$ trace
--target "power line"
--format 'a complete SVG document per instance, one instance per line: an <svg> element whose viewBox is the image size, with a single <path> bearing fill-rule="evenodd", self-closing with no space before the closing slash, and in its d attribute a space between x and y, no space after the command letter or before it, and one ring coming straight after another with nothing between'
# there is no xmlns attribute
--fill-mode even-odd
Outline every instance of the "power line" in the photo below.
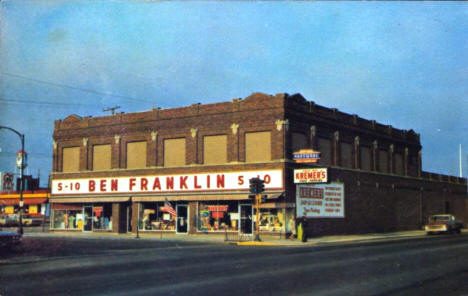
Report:
<svg viewBox="0 0 468 296"><path fill-rule="evenodd" d="M58 87L72 89L99 95L103 95L122 98L124 99L149 103L151 103L148 101L134 98L126 96L109 93L102 92L91 89L82 88L68 85L55 83L27 77L20 75L4 72L3 73L3 74L9 76L26 80L38 83L50 85Z"/></svg>
<svg viewBox="0 0 468 296"><path fill-rule="evenodd" d="M53 102L39 101L25 100L19 99L21 100L16 100L0 99L0 103L1 102L16 104L26 104L45 105L50 105L54 106L58 105L71 106L91 106L100 107L100 105L94 105L79 103L67 103Z"/></svg>

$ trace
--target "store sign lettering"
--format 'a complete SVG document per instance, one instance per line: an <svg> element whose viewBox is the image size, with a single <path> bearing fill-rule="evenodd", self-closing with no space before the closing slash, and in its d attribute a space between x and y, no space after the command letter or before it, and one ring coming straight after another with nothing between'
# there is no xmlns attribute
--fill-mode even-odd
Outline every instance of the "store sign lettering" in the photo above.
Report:
<svg viewBox="0 0 468 296"><path fill-rule="evenodd" d="M328 177L327 168L312 168L308 169L298 169L294 170L294 183L324 183L328 182Z"/></svg>
<svg viewBox="0 0 468 296"><path fill-rule="evenodd" d="M303 216L313 218L345 218L344 209L344 185L341 183L332 183L330 184L305 184L297 185L296 191L297 193L297 217L301 217Z"/></svg>
<svg viewBox="0 0 468 296"><path fill-rule="evenodd" d="M141 193L195 191L238 190L249 189L249 178L258 177L264 180L266 190L279 189L283 189L283 175L281 170L273 170L271 171L231 172L212 174L177 175L157 176L127 177L103 178L71 179L57 179L52 181L52 194L60 195L67 194L82 194L127 193Z"/></svg>

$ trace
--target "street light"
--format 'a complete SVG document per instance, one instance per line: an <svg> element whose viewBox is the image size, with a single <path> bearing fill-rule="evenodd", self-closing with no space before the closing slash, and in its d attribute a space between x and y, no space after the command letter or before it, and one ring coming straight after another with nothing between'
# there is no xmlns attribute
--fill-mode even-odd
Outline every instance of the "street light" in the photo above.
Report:
<svg viewBox="0 0 468 296"><path fill-rule="evenodd" d="M20 226L19 231L22 236L23 233L23 225L22 221L23 209L23 174L25 165L24 160L24 134L22 134L16 130L12 128L4 126L0 126L0 129L7 129L15 133L20 137L21 143L21 154L20 175L20 192L19 213L19 222Z"/></svg>

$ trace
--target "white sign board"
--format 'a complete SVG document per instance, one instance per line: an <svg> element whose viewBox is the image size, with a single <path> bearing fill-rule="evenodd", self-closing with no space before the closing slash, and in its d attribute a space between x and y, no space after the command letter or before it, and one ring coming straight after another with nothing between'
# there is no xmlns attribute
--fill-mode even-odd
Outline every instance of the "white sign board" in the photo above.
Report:
<svg viewBox="0 0 468 296"><path fill-rule="evenodd" d="M327 168L310 168L306 169L295 169L294 172L294 182L295 184L302 183L324 183L328 182L328 179Z"/></svg>
<svg viewBox="0 0 468 296"><path fill-rule="evenodd" d="M320 218L345 218L344 183L332 183L330 184L301 184L296 186L296 197L297 217Z"/></svg>
<svg viewBox="0 0 468 296"><path fill-rule="evenodd" d="M210 192L234 190L249 190L249 179L256 177L264 180L265 190L281 190L284 188L283 181L283 174L282 170L269 170L267 171L225 172L206 174L163 175L156 175L132 177L88 178L76 179L56 179L52 180L52 195L56 195L111 194L143 193L196 192Z"/></svg>

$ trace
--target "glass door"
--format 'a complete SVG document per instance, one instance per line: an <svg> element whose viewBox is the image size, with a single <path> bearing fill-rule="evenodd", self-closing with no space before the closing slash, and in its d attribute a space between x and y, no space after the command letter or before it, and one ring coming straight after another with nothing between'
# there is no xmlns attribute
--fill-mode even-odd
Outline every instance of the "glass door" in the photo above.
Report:
<svg viewBox="0 0 468 296"><path fill-rule="evenodd" d="M239 205L240 217L240 226L239 230L241 234L249 234L251 235L253 231L253 225L252 221L253 221L252 217L253 213L251 204L241 204Z"/></svg>
<svg viewBox="0 0 468 296"><path fill-rule="evenodd" d="M185 234L188 233L188 206L186 205L176 205L177 219L176 225L176 229L177 233Z"/></svg>
<svg viewBox="0 0 468 296"><path fill-rule="evenodd" d="M93 207L91 206L85 206L83 209L83 215L84 219L83 224L83 231L92 231L93 213Z"/></svg>

